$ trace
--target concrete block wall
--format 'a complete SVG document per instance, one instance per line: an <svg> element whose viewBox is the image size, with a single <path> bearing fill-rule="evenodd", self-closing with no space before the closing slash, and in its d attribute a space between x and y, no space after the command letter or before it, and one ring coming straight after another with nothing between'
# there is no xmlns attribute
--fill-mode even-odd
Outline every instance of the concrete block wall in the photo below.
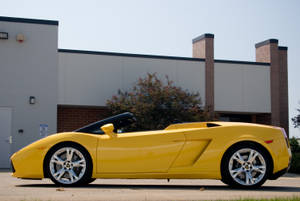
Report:
<svg viewBox="0 0 300 201"><path fill-rule="evenodd" d="M58 37L58 22L56 21L29 19L4 17L0 17L0 32L6 32L9 36L7 40L0 40L0 107L5 107L12 108L12 138L11 153L12 153L34 141L40 138L40 124L44 124L48 125L48 134L55 133L56 129L58 82L57 76L58 70L58 55L57 51ZM17 34L21 34L25 37L23 42L17 42ZM30 95L35 98L35 104L29 104Z"/></svg>

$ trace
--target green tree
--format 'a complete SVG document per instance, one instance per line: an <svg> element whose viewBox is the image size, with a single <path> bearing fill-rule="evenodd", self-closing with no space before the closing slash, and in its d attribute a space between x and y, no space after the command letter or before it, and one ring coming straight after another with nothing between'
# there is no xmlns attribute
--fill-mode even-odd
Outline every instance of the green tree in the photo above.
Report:
<svg viewBox="0 0 300 201"><path fill-rule="evenodd" d="M300 109L297 109L297 112L298 110L299 114L297 115L293 118L292 119L295 129L296 128L300 126L300 114Z"/></svg>
<svg viewBox="0 0 300 201"><path fill-rule="evenodd" d="M138 120L132 127L131 130L151 130L162 129L173 123L180 122L189 122L209 120L208 112L204 111L201 106L202 104L199 93L192 93L179 87L174 86L174 84L166 75L163 81L159 79L156 73L151 74L149 72L146 77L140 78L129 92L119 90L117 95L113 96L110 100L107 101L107 105L113 114L117 114L128 111L133 113Z"/></svg>

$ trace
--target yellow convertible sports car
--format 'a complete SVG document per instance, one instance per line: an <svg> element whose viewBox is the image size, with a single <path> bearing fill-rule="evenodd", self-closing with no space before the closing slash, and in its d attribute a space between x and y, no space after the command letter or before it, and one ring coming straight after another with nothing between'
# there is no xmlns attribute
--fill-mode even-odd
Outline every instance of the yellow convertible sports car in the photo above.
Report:
<svg viewBox="0 0 300 201"><path fill-rule="evenodd" d="M268 179L276 179L287 171L291 157L288 139L284 129L277 127L256 124L224 122L208 122L172 124L163 130L135 132L124 132L124 128L135 121L134 115L128 112L99 121L72 132L60 133L52 135L37 141L16 152L11 158L12 176L20 178L35 179L50 178L55 184L67 186L88 184L98 178L124 178L147 179L218 179L231 186L251 188L259 187Z"/></svg>

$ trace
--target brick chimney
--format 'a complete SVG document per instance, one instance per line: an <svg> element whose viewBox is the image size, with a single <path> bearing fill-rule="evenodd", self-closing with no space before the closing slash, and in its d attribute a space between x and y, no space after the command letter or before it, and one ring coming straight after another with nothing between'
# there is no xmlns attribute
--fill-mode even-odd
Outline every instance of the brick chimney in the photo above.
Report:
<svg viewBox="0 0 300 201"><path fill-rule="evenodd" d="M205 59L205 85L206 83L205 90L205 106L208 111L212 117L214 110L214 35L212 34L206 33L192 40L193 46L193 57L196 58L200 58Z"/></svg>
<svg viewBox="0 0 300 201"><path fill-rule="evenodd" d="M288 98L288 71L287 52L288 48L286 47L280 46L278 47L279 55L279 62L280 86L280 126L284 128L287 134L288 132L289 134L289 117Z"/></svg>
<svg viewBox="0 0 300 201"><path fill-rule="evenodd" d="M287 66L287 47L278 47L278 39L271 39L255 44L256 52L256 62L266 62L270 63L270 69L271 103L271 124L275 126L279 126L284 128L288 134L288 89Z"/></svg>

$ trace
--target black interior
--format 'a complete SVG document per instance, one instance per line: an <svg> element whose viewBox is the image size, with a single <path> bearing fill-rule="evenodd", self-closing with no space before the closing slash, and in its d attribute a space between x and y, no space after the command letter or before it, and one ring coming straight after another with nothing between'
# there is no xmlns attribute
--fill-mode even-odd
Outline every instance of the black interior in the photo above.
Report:
<svg viewBox="0 0 300 201"><path fill-rule="evenodd" d="M107 118L103 120L98 121L83 127L76 130L73 132L78 132L96 134L104 134L104 133L101 129L102 126L106 124L111 123L114 125L114 132L118 132L118 130L121 130L136 122L136 119L133 114L129 112L126 112L121 114Z"/></svg>

